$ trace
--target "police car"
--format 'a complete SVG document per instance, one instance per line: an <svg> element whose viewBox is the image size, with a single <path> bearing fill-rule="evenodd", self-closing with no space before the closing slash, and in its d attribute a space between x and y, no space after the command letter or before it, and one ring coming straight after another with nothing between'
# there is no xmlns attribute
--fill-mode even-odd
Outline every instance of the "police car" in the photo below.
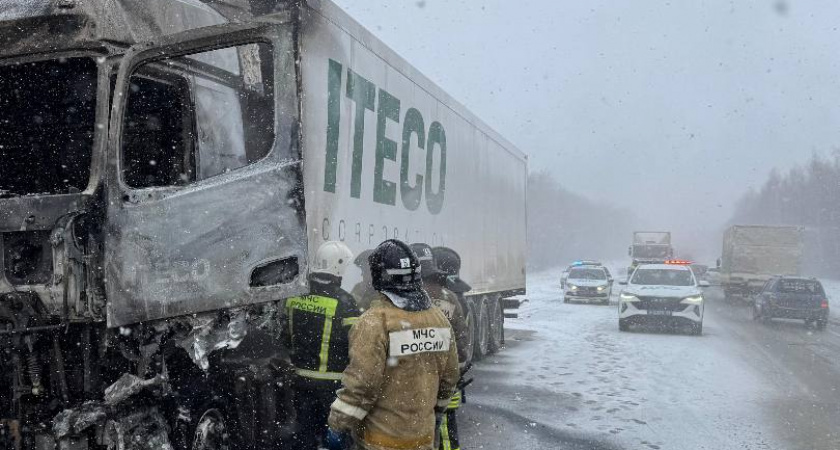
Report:
<svg viewBox="0 0 840 450"><path fill-rule="evenodd" d="M560 281L561 289L565 289L568 276L571 270L576 267L585 266L593 266L602 267L606 273L611 283L613 279L609 272L609 270L604 266L600 262L592 260L579 260L574 262L565 268L561 274Z"/></svg>
<svg viewBox="0 0 840 450"><path fill-rule="evenodd" d="M701 288L706 287L710 284L704 280L698 282L687 261L667 261L663 264L645 264L638 266L626 282L621 280L620 284L626 286L619 295L619 331L628 331L632 324L680 324L690 326L693 334L702 334L705 301Z"/></svg>
<svg viewBox="0 0 840 450"><path fill-rule="evenodd" d="M604 304L608 304L610 299L612 288L612 279L605 267L599 266L580 265L572 267L568 273L564 286L564 303L568 303L572 301L579 302L595 302Z"/></svg>

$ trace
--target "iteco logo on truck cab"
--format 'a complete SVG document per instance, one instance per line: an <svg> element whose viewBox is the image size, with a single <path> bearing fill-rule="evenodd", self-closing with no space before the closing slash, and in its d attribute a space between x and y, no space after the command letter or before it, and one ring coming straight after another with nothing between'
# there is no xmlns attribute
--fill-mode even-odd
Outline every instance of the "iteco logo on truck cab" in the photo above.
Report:
<svg viewBox="0 0 840 450"><path fill-rule="evenodd" d="M338 164L339 132L341 120L341 102L343 98L355 103L355 120L353 125L350 197L360 198L363 186L362 173L364 151L365 111L374 111L376 115L376 139L374 172L372 184L374 202L387 205L396 205L398 193L402 206L411 211L417 210L425 198L426 207L431 214L438 214L443 208L446 184L446 134L443 125L435 120L427 126L421 112L413 107L403 108L400 99L349 69L345 71L341 63L330 59L328 70L328 116L324 191L335 193ZM415 147L425 151L425 172L411 171L409 165L412 140L417 142ZM384 175L386 160L397 162L399 152L400 181L385 179ZM386 138L386 127L389 121L402 125L402 143ZM439 181L437 186L433 186L433 173L436 153L438 155Z"/></svg>

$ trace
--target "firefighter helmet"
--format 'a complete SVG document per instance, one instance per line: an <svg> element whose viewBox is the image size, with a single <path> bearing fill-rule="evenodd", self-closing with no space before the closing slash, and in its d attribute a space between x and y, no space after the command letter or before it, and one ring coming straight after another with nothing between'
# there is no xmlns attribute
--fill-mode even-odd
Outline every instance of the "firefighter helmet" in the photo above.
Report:
<svg viewBox="0 0 840 450"><path fill-rule="evenodd" d="M420 262L422 269L422 275L424 279L429 279L441 273L436 263L431 247L424 243L415 243L410 245L411 248L417 256Z"/></svg>
<svg viewBox="0 0 840 450"><path fill-rule="evenodd" d="M341 278L346 268L353 260L353 256L352 252L347 245L339 241L327 241L318 248L315 258L313 272L324 273Z"/></svg>
<svg viewBox="0 0 840 450"><path fill-rule="evenodd" d="M459 274L461 267L461 259L458 253L447 247L434 247L432 251L438 270L446 276L446 281L443 286L456 293L465 293L471 290L471 286L460 278Z"/></svg>
<svg viewBox="0 0 840 450"><path fill-rule="evenodd" d="M369 258L369 264L373 287L387 296L397 307L407 310L416 311L428 309L431 303L429 297L423 288L421 274L421 263L417 256L408 245L398 239L391 239L383 242L372 252Z"/></svg>
<svg viewBox="0 0 840 450"><path fill-rule="evenodd" d="M461 267L461 259L458 253L447 247L435 247L432 251L436 265L439 270L447 275L459 275Z"/></svg>

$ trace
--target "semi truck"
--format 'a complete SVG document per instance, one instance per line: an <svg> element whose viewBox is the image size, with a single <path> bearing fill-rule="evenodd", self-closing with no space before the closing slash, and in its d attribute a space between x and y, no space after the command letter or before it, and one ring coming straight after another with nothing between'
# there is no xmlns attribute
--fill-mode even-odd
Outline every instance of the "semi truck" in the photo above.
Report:
<svg viewBox="0 0 840 450"><path fill-rule="evenodd" d="M671 242L671 233L666 231L635 231L633 235L632 245L628 249L628 254L631 258L631 264L628 270L627 276L630 277L635 269L639 264L652 263L660 263L673 258L674 251Z"/></svg>
<svg viewBox="0 0 840 450"><path fill-rule="evenodd" d="M292 449L291 371L280 327L284 298L307 293L310 255L324 242L339 239L359 255L388 238L451 247L463 257L461 277L474 287L465 300L474 329L475 355L487 354L501 345L504 311L525 289L527 157L328 0L7 0L0 4L0 361L0 450L106 449ZM345 277L346 289L365 282L363 270L353 267Z"/></svg>
<svg viewBox="0 0 840 450"><path fill-rule="evenodd" d="M721 257L718 262L721 284L727 299L741 299L750 300L770 278L776 275L787 276L800 275L803 257L804 228L796 226L734 225L725 230Z"/></svg>

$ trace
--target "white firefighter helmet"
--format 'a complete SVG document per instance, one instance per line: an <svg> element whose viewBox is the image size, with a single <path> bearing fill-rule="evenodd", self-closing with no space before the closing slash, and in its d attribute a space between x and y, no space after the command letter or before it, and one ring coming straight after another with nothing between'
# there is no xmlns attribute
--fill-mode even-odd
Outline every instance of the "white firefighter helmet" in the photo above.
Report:
<svg viewBox="0 0 840 450"><path fill-rule="evenodd" d="M347 245L339 241L327 241L320 246L316 252L313 272L329 274L338 277L342 277L345 270L348 265L353 262L353 254Z"/></svg>

